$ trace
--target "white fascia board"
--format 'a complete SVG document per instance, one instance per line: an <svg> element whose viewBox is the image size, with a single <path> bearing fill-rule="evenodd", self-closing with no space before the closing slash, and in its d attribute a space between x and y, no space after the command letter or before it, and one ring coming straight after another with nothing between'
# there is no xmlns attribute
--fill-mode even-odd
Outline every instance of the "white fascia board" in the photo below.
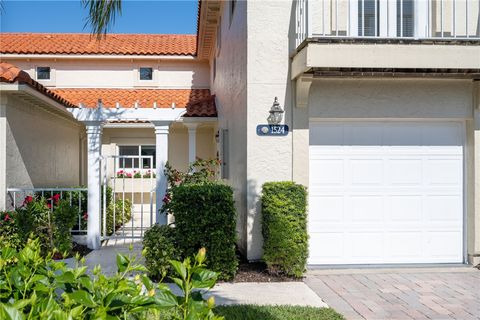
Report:
<svg viewBox="0 0 480 320"><path fill-rule="evenodd" d="M152 128L155 126L151 123L149 122L147 123L107 123L102 127L105 128L112 128L110 129L117 128L127 128L131 129L138 128Z"/></svg>
<svg viewBox="0 0 480 320"><path fill-rule="evenodd" d="M55 59L60 60L64 59L67 60L71 59L80 60L96 60L100 59L121 60L194 60L198 59L197 56L185 55L107 55L93 54L89 55L71 54L0 54L1 59Z"/></svg>
<svg viewBox="0 0 480 320"><path fill-rule="evenodd" d="M299 52L294 56L291 63L292 63L291 72L291 80L295 79L299 76L308 71L310 68L307 64L307 57L308 45L307 45Z"/></svg>
<svg viewBox="0 0 480 320"><path fill-rule="evenodd" d="M171 122L172 121L178 121L182 115L186 113L186 108L159 108L155 109L151 108L76 108L69 108L68 110L78 121L85 122L101 122L103 123L111 121L163 121Z"/></svg>
<svg viewBox="0 0 480 320"><path fill-rule="evenodd" d="M51 98L29 86L24 84L13 83L9 84L2 83L0 86L0 92L22 92L42 101L50 106L57 111L70 118L72 117L72 115L65 106Z"/></svg>

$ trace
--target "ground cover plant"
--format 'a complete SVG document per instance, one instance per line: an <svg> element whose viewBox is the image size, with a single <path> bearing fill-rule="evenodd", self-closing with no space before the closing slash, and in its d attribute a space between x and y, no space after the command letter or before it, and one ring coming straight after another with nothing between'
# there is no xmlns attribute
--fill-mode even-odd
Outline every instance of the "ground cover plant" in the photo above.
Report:
<svg viewBox="0 0 480 320"><path fill-rule="evenodd" d="M202 249L191 259L186 259L182 262L178 261L170 261L176 274L172 279L182 292L180 296L175 296L166 284L154 284L145 274L145 267L136 263L135 259L121 254L116 255L117 273L111 277L103 275L100 267L95 267L91 276L83 262L77 256L75 268L71 268L61 261L54 261L51 254L44 257L41 253L40 240L29 240L24 248L20 251L7 247L2 248L0 258L0 319L13 320L30 319L34 320L41 319L53 320L62 319L96 319L100 320L115 319L135 319L160 318L161 314L167 314L169 319L224 319L213 314L214 302L213 298L205 300L202 293L212 287L216 282L217 274L205 268L206 252Z"/></svg>
<svg viewBox="0 0 480 320"><path fill-rule="evenodd" d="M226 320L280 320L278 319L287 320L344 320L345 318L334 310L330 308L300 307L302 306L268 306L246 305L234 305L230 306L219 306L215 308L215 312L219 315L224 316Z"/></svg>

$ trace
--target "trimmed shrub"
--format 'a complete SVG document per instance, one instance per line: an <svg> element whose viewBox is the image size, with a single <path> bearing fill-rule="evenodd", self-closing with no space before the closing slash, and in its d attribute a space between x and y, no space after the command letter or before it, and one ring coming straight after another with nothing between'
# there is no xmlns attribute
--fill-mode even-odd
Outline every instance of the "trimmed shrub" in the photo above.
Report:
<svg viewBox="0 0 480 320"><path fill-rule="evenodd" d="M223 184L211 182L196 184L182 184L172 188L172 199L169 204L169 208L174 215L178 246L186 258L193 255L201 248L205 247L210 258L207 262L207 267L218 273L221 279L231 279L235 275L238 265L238 260L235 253L236 233L236 217L233 196L233 191L231 187Z"/></svg>
<svg viewBox="0 0 480 320"><path fill-rule="evenodd" d="M153 279L160 281L167 276L172 276L172 268L170 262L172 260L179 260L182 256L177 248L175 229L169 226L156 224L146 231L144 235L143 241L144 255L147 269L149 270L149 276Z"/></svg>
<svg viewBox="0 0 480 320"><path fill-rule="evenodd" d="M306 214L307 196L307 192L304 186L296 184L292 182L271 182L263 184L262 199L262 214L263 218L262 227L262 232L264 240L264 259L270 272L277 274L284 274L290 276L301 277L305 271L308 252L307 213Z"/></svg>

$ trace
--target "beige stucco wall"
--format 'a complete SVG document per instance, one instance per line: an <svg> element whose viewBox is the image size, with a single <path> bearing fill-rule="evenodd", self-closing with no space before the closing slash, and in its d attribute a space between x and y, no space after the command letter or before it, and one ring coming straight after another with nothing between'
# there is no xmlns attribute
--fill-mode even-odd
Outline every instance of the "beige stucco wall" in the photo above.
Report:
<svg viewBox="0 0 480 320"><path fill-rule="evenodd" d="M51 187L65 187L76 186L80 184L80 158L79 151L81 134L85 130L77 123L49 112L44 108L10 96L7 101L6 116L6 188Z"/></svg>
<svg viewBox="0 0 480 320"><path fill-rule="evenodd" d="M248 94L247 107L248 111L247 130L247 206L248 213L247 228L248 243L247 258L253 260L262 258L261 208L260 197L262 184L268 181L292 180L292 134L282 137L259 137L256 133L256 125L267 123L267 117L276 95L284 109L284 123L292 127L292 83L290 79L289 53L293 47L294 15L294 2L284 1L253 1L248 3L248 69L247 88Z"/></svg>
<svg viewBox="0 0 480 320"><path fill-rule="evenodd" d="M51 80L39 80L43 85L70 88L131 88L135 87L154 88L173 88L177 89L188 88L209 88L209 70L208 63L204 61L184 60L126 60L104 59L99 60L85 59L74 59L68 60L54 59L11 59L6 60L29 73L31 77L35 80L35 67L40 66L51 66ZM154 71L153 81L138 82L138 67L152 67Z"/></svg>
<svg viewBox="0 0 480 320"><path fill-rule="evenodd" d="M233 18L230 23L228 2L222 2L221 13L221 45L220 50L214 53L210 60L211 76L211 92L216 94L218 114L218 130L227 129L229 133L229 178L227 182L235 189L235 202L238 215L237 223L238 243L240 250L245 253L247 249L247 218L246 214L247 192L247 181L246 177L247 163L247 37L247 1L237 1ZM214 66L213 59L216 59L216 77L212 76Z"/></svg>

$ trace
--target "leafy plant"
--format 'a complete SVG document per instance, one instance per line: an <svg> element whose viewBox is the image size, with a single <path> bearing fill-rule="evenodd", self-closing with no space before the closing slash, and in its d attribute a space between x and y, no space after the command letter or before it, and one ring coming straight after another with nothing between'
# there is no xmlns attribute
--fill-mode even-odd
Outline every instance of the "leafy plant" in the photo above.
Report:
<svg viewBox="0 0 480 320"><path fill-rule="evenodd" d="M262 215L263 219L262 228L262 232L264 240L264 259L270 272L275 273L282 273L290 276L301 277L305 271L306 262L308 255L307 215L306 211L307 197L307 192L304 186L290 182L271 182L263 184L262 199Z"/></svg>
<svg viewBox="0 0 480 320"><path fill-rule="evenodd" d="M233 191L231 187L220 183L207 182L202 184L182 184L172 188L172 199L168 205L175 217L175 230L178 247L186 257L193 255L198 249L205 247L210 257L207 263L209 268L219 273L220 279L231 279L236 273L238 262L235 250L236 238L236 214L233 197Z"/></svg>
<svg viewBox="0 0 480 320"><path fill-rule="evenodd" d="M207 290L215 284L216 276L214 272L204 269L205 252L200 251L196 256L193 264L188 260L183 262L175 261L171 262L178 275L174 280L183 292L183 296L175 296L166 284L155 285L144 273L145 268L137 263L134 259L122 254L117 254L117 273L111 277L103 275L99 266L95 267L91 276L83 262L77 258L75 268L70 268L63 262L52 260L51 255L42 256L39 239L28 241L25 247L18 252L12 248L2 247L0 259L0 319L29 319L33 320L82 319L145 319L147 315L158 319L162 310L172 311L172 316L178 319L224 319L213 314L214 299L204 300L201 290Z"/></svg>
<svg viewBox="0 0 480 320"><path fill-rule="evenodd" d="M72 249L72 244L71 229L75 224L77 220L77 215L78 211L76 207L70 205L69 201L61 199L54 204L53 210L54 232L54 243L57 250L61 253L70 252Z"/></svg>
<svg viewBox="0 0 480 320"><path fill-rule="evenodd" d="M0 242L2 245L2 247L7 247L17 249L21 248L22 244L22 241L20 233L20 229L18 225L17 212L0 212Z"/></svg>
<svg viewBox="0 0 480 320"><path fill-rule="evenodd" d="M170 226L156 224L145 232L143 240L143 250L147 269L150 277L157 280L160 280L172 274L172 270L170 262L172 260L177 260L182 258L177 245L175 229Z"/></svg>

